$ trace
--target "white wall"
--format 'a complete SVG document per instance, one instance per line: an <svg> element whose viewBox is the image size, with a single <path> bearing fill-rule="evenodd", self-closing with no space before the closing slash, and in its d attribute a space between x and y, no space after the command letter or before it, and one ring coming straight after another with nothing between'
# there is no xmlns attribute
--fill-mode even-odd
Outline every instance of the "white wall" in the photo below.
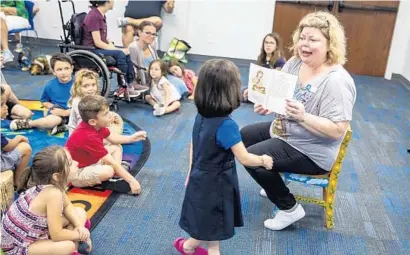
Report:
<svg viewBox="0 0 410 255"><path fill-rule="evenodd" d="M391 79L392 73L402 74L404 76L410 81L410 21L410 1L402 1L400 3L393 35L388 61L385 74L385 79Z"/></svg>
<svg viewBox="0 0 410 255"><path fill-rule="evenodd" d="M410 80L410 35L409 38L407 45L407 52L404 56L405 61L403 67L401 75L402 74L409 82Z"/></svg>
<svg viewBox="0 0 410 255"><path fill-rule="evenodd" d="M164 24L160 38L160 49L166 49L173 36L186 41L192 46L190 53L203 55L227 57L245 59L256 59L263 36L272 31L275 0L176 0L175 8L172 14L163 13ZM35 25L40 38L59 39L62 34L61 23L57 0L47 2L39 1L40 12L35 19ZM107 14L108 37L117 44L121 45L121 31L116 24L116 19L123 16L127 1L117 0L114 9ZM88 11L88 1L75 1L76 12ZM70 3L64 3L65 20L68 20L72 13Z"/></svg>

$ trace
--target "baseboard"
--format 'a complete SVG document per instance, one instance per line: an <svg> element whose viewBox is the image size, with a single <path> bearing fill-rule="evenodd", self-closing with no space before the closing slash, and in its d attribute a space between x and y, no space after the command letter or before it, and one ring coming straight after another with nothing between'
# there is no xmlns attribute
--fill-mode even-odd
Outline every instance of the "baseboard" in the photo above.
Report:
<svg viewBox="0 0 410 255"><path fill-rule="evenodd" d="M394 73L392 75L392 81L393 79L399 81L403 86L409 90L410 90L410 81L406 79L403 75Z"/></svg>
<svg viewBox="0 0 410 255"><path fill-rule="evenodd" d="M187 54L189 60L191 61L204 62L210 59L219 58L230 60L239 66L244 66L248 67L250 63L255 63L255 60L243 59L232 58L215 56L211 56L196 54L191 54ZM36 39L35 37L26 36L22 36L22 39L23 43L36 44L48 46L56 46L56 48L61 41L61 40L52 39L40 38ZM157 50L160 57L162 57L165 52L161 50Z"/></svg>

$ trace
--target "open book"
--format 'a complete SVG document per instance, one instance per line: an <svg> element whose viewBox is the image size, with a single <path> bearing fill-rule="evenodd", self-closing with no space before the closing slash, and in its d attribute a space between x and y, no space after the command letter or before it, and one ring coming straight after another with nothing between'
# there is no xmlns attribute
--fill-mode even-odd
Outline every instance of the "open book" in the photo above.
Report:
<svg viewBox="0 0 410 255"><path fill-rule="evenodd" d="M290 74L273 69L265 68L251 63L250 66L248 86L248 98L252 103L263 105L264 108L272 111L278 114L285 115L285 110L286 104L285 99L292 99L295 89L298 77Z"/></svg>

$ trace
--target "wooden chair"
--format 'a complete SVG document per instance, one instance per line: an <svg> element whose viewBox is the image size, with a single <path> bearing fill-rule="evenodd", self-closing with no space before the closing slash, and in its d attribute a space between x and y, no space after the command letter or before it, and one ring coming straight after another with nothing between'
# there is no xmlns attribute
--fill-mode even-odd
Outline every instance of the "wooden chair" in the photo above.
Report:
<svg viewBox="0 0 410 255"><path fill-rule="evenodd" d="M1 172L0 177L0 211L1 215L6 212L6 211L11 204L14 200L14 182L13 180L14 176L13 171L9 170Z"/></svg>
<svg viewBox="0 0 410 255"><path fill-rule="evenodd" d="M323 188L323 199L320 199L296 195L295 198L300 201L316 204L324 207L325 213L326 227L330 229L334 227L334 208L335 194L337 189L338 179L340 172L342 168L342 164L352 135L352 131L350 125L349 125L348 129L340 148L336 161L333 166L331 170L328 174L320 175L308 175L288 173L281 173L281 174L285 181L293 181L316 186Z"/></svg>

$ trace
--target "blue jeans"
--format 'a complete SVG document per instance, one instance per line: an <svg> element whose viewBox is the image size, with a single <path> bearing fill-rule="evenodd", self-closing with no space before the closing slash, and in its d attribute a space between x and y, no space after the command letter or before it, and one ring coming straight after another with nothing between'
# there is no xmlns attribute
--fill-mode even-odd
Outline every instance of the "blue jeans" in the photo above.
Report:
<svg viewBox="0 0 410 255"><path fill-rule="evenodd" d="M115 50L94 49L94 53L99 54L101 54L105 56L110 56L116 59L116 67L122 72L126 74L126 79L127 83L132 83L134 79L135 76L133 64L131 61L130 56L125 54L121 49Z"/></svg>

